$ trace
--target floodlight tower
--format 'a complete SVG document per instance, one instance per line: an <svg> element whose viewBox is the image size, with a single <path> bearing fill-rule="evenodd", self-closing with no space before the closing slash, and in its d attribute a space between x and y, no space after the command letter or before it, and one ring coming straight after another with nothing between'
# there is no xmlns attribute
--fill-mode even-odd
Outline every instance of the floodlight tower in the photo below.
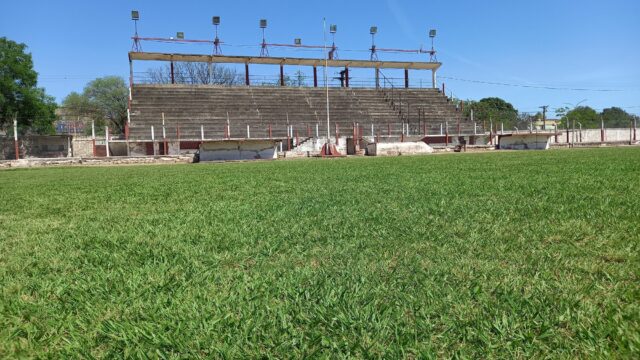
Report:
<svg viewBox="0 0 640 360"><path fill-rule="evenodd" d="M301 40L301 38L295 38L294 41L294 45L299 47L300 46L302 45Z"/></svg>
<svg viewBox="0 0 640 360"><path fill-rule="evenodd" d="M132 51L138 52L142 51L142 49L139 38L138 33L137 27L137 23L139 19L139 11L135 10L131 10L131 18L134 22L134 27L135 31L133 39Z"/></svg>
<svg viewBox="0 0 640 360"><path fill-rule="evenodd" d="M371 53L370 60L373 61L377 61L378 59L376 51L375 40L375 35L377 32L377 26L373 26L371 27L370 28L370 32L372 39L372 44L371 49L370 47Z"/></svg>
<svg viewBox="0 0 640 360"><path fill-rule="evenodd" d="M335 44L335 35L337 31L337 25L333 24L331 25L330 26L330 32L332 36L332 45L331 50L330 50L328 55L329 59L337 59L338 57L337 48Z"/></svg>
<svg viewBox="0 0 640 360"><path fill-rule="evenodd" d="M214 25L215 29L214 47L213 51L213 55L221 55L222 53L220 45L220 41L218 35L218 27L220 24L220 17L218 16L213 16L212 19L212 24Z"/></svg>
<svg viewBox="0 0 640 360"><path fill-rule="evenodd" d="M431 29L430 31L429 29L429 36L431 40L430 63L431 62L437 62L436 51L435 53L434 44L434 39L436 36L436 31L435 29Z"/></svg>
<svg viewBox="0 0 640 360"><path fill-rule="evenodd" d="M267 45L265 38L265 30L267 26L267 20L265 19L261 19L259 23L260 27L262 30L262 36L261 51L260 56L263 57L268 57L269 55Z"/></svg>
<svg viewBox="0 0 640 360"><path fill-rule="evenodd" d="M180 40L183 40L184 38L184 32L177 32L176 34L176 38Z"/></svg>

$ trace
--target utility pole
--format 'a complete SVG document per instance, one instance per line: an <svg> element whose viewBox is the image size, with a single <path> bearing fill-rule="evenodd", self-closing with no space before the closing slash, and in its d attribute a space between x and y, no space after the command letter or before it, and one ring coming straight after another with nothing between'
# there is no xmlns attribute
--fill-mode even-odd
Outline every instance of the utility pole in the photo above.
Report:
<svg viewBox="0 0 640 360"><path fill-rule="evenodd" d="M546 116L547 108L550 106L548 105L538 107L542 109L542 113L543 117L542 118L543 122L542 126L542 130L545 130L546 124Z"/></svg>

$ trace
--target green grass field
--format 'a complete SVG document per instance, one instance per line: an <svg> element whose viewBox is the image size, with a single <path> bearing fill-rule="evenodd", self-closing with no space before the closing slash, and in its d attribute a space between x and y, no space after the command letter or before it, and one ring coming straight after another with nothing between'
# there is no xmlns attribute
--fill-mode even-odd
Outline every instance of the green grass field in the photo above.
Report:
<svg viewBox="0 0 640 360"><path fill-rule="evenodd" d="M640 147L402 157L156 166L51 168L0 171L0 357L267 357L290 358L326 356L404 358L442 357L517 358L542 357L637 357L640 349Z"/></svg>

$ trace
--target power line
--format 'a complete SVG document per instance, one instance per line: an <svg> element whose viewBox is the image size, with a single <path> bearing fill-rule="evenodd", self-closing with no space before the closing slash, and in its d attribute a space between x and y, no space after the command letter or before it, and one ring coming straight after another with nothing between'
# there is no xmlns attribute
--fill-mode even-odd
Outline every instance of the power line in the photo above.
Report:
<svg viewBox="0 0 640 360"><path fill-rule="evenodd" d="M530 88L550 90L558 90L581 91L606 92L620 92L627 91L629 90L617 89L601 89L579 88L557 87L551 86L531 85L523 84L507 83L486 81L467 79L460 78L447 76L438 76L441 78L458 81L468 82L475 83L493 85L506 86L515 87Z"/></svg>

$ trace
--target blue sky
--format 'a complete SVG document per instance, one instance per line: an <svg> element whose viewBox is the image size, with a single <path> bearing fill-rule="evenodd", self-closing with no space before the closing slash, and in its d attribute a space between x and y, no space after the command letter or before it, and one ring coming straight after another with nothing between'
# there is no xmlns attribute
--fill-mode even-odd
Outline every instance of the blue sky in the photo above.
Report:
<svg viewBox="0 0 640 360"><path fill-rule="evenodd" d="M429 27L438 29L436 47L439 61L443 62L439 78L455 96L466 99L498 96L512 103L521 111L536 111L541 104L554 108L581 101L597 109L620 105L630 112L640 114L640 0L580 1L557 0L521 1L410 1L392 0L370 1L176 1L4 1L0 13L0 35L28 45L40 77L40 84L60 102L70 91L80 91L89 80L106 75L128 76L127 52L131 49L132 24L129 11L136 8L141 12L140 36L174 37L176 31L184 31L187 38L202 39L212 38L211 15L221 15L220 38L230 45L223 46L224 54L259 54L260 33L257 22L261 18L268 18L267 41L278 43L290 43L299 36L305 44L323 44L322 18L340 27L336 39L340 58L369 58L366 50L370 45L369 27L377 24L379 31L375 41L378 47L413 49L429 45L427 34ZM144 43L144 50L210 54L209 46ZM319 52L272 49L271 56L321 57ZM426 60L426 56L380 53L380 60ZM557 90L495 85L480 82L490 82L562 88ZM254 74L277 75L278 67L260 67L253 70ZM412 82L416 85L422 78L426 84L431 75L411 72ZM152 64L136 63L136 71L143 71ZM362 71L351 74L356 77L370 77L372 73ZM599 89L616 91L574 91L567 88ZM298 69L285 69L291 74ZM400 77L400 72L388 76Z"/></svg>

